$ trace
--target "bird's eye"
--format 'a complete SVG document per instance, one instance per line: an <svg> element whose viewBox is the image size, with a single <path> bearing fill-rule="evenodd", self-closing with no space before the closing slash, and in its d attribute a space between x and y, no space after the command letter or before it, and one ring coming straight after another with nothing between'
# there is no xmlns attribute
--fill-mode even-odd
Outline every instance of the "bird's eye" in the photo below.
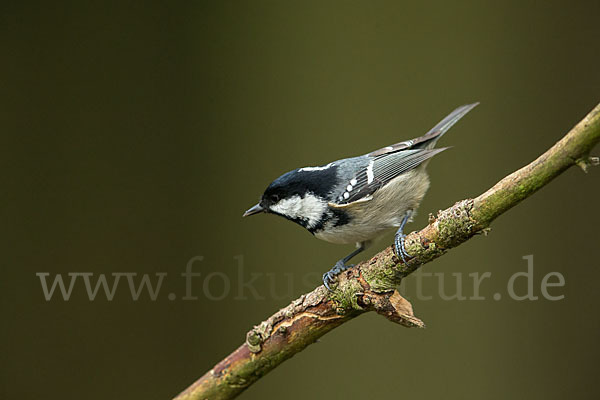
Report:
<svg viewBox="0 0 600 400"><path fill-rule="evenodd" d="M276 203L280 200L279 195L275 194L272 194L270 197L271 202Z"/></svg>

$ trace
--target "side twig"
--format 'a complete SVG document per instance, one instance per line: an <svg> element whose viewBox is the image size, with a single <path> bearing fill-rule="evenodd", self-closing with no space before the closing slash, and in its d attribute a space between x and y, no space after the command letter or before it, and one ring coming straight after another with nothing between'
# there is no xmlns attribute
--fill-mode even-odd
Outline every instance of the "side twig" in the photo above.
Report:
<svg viewBox="0 0 600 400"><path fill-rule="evenodd" d="M578 164L585 172L589 166L598 165L598 158L589 156L590 151L600 140L600 103L561 140L530 164L507 176L477 198L463 200L431 217L429 224L424 228L407 236L405 246L409 254L415 256L405 264L395 256L391 247L341 274L338 283L333 292L329 292L322 286L302 296L255 327L247 333L246 342L175 398L175 400L228 399L235 397L257 380L286 360L302 350L328 332L364 312L375 311L393 322L409 327L424 327L423 322L414 316L411 304L395 290L402 278L413 272L420 266L442 255L448 250L485 231L494 219L532 194L570 167Z"/></svg>

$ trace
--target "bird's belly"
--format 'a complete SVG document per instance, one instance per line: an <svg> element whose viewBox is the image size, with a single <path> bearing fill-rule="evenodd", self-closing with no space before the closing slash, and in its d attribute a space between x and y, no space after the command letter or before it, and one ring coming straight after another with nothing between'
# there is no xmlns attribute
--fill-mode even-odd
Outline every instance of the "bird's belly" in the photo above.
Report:
<svg viewBox="0 0 600 400"><path fill-rule="evenodd" d="M418 168L396 178L374 193L371 200L349 205L343 209L351 216L350 223L338 226L325 226L323 230L314 233L317 238L333 243L344 244L368 241L381 235L393 228L397 228L408 210L415 211L428 189L429 183L426 173L423 168Z"/></svg>
<svg viewBox="0 0 600 400"><path fill-rule="evenodd" d="M365 242L373 239L381 235L392 228L391 226L378 225L378 226L371 225L367 226L359 223L350 223L342 226L333 227L316 232L315 231L315 236L320 239L331 243L340 244L344 244Z"/></svg>

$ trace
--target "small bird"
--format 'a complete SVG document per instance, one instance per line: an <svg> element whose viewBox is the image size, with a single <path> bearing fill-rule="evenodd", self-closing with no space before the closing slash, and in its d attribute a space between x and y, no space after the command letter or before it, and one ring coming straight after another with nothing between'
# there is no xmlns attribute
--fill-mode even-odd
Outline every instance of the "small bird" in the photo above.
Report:
<svg viewBox="0 0 600 400"><path fill-rule="evenodd" d="M363 250L377 237L393 228L397 230L394 241L395 252L404 262L411 257L405 250L403 229L414 215L429 186L429 179L425 168L429 159L448 148L434 148L436 143L448 129L479 103L458 107L423 136L391 145L361 156L334 161L322 166L299 168L286 173L273 181L265 190L260 202L246 211L243 217L265 212L279 215L302 226L318 238L333 243L341 244L356 243L356 250L338 261L322 278L325 286L329 291L338 274L350 267L347 262Z"/></svg>

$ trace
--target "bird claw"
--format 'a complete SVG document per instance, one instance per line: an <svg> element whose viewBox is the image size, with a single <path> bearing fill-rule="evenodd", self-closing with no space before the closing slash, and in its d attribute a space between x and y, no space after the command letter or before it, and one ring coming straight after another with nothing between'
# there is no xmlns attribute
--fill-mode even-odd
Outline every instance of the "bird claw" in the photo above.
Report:
<svg viewBox="0 0 600 400"><path fill-rule="evenodd" d="M395 237L394 244L396 255L402 259L402 260L405 264L407 263L407 259L414 258L408 254L405 248L405 239L406 235L402 233L397 233Z"/></svg>
<svg viewBox="0 0 600 400"><path fill-rule="evenodd" d="M330 272L332 271L329 271L325 273L322 278L324 286L329 290L327 291L332 291L331 286L330 288L329 282L333 283L334 281L334 275Z"/></svg>
<svg viewBox="0 0 600 400"><path fill-rule="evenodd" d="M336 283L336 278L340 273L353 266L354 265L346 265L340 260L328 271L322 276L324 286L330 291L332 291L330 284Z"/></svg>

